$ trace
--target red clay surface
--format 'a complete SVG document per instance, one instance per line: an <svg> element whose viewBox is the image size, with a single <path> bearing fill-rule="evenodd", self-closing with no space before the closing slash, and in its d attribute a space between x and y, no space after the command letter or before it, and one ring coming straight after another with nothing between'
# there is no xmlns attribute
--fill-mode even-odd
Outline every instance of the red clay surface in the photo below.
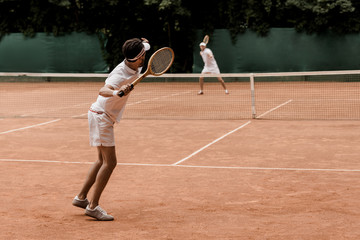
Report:
<svg viewBox="0 0 360 240"><path fill-rule="evenodd" d="M118 162L117 166L101 198L100 205L116 218L114 222L99 222L85 216L83 210L72 206L71 202L82 186L91 164L96 158L96 149L89 146L87 120L67 118L30 128L26 127L54 120L43 118L0 118L0 239L215 239L314 239L319 240L360 239L360 161L360 121L309 121L231 120L135 120L125 119L115 127Z"/></svg>

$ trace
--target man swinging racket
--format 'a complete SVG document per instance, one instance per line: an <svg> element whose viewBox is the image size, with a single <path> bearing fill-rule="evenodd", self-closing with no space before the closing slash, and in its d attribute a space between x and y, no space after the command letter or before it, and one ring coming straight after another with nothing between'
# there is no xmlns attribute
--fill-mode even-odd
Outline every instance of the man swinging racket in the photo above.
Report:
<svg viewBox="0 0 360 240"><path fill-rule="evenodd" d="M88 116L90 140L90 145L97 147L98 153L98 158L91 168L81 190L73 200L72 205L85 209L85 214L98 220L103 221L111 221L115 219L99 206L99 201L102 193L108 182L113 171L117 164L117 160L115 151L114 128L115 122L119 122L123 114L129 93L133 87L131 83L138 78L145 61L146 51L150 49L150 45L146 39L133 38L126 41L123 45L122 50L126 59L118 65L109 75L105 82L105 86L100 89L96 102L92 104L88 112ZM93 186L93 192L89 202L87 198L88 192Z"/></svg>
<svg viewBox="0 0 360 240"><path fill-rule="evenodd" d="M207 34L204 38L203 42L200 43L200 54L204 62L204 67L201 73L204 74L220 74L220 71L216 61L212 52L209 48L206 47L209 40L209 36ZM199 78L200 90L197 95L203 95L204 77L202 76ZM224 81L221 76L216 77L221 84L224 89L226 94L230 94L226 87Z"/></svg>

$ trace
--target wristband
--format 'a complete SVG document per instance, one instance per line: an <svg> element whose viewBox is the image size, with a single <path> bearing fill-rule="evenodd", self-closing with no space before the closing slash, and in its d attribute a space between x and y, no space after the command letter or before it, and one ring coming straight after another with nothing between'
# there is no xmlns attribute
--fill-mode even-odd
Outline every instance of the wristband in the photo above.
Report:
<svg viewBox="0 0 360 240"><path fill-rule="evenodd" d="M115 90L117 91L113 91L113 96L117 96L119 92L120 91Z"/></svg>

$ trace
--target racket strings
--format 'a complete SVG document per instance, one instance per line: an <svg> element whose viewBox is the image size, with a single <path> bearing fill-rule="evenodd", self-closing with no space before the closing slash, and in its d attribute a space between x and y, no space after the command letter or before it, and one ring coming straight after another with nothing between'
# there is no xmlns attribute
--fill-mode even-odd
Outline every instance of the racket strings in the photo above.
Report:
<svg viewBox="0 0 360 240"><path fill-rule="evenodd" d="M208 44L209 40L209 36L207 35L206 34L203 40L204 43L207 44Z"/></svg>
<svg viewBox="0 0 360 240"><path fill-rule="evenodd" d="M156 54L153 59L150 66L151 67L151 71L156 74L160 74L167 70L170 66L172 64L173 54L169 49L164 49Z"/></svg>
<svg viewBox="0 0 360 240"><path fill-rule="evenodd" d="M209 36L205 36L203 42L207 44L208 44L209 38Z"/></svg>

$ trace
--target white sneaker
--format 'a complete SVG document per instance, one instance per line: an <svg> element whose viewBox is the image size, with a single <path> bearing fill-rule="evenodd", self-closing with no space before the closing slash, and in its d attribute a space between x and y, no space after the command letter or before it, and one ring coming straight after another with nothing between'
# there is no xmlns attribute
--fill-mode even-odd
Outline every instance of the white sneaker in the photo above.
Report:
<svg viewBox="0 0 360 240"><path fill-rule="evenodd" d="M83 200L81 200L77 197L79 196L77 196L73 199L72 204L73 205L77 207L81 207L80 208L86 209L87 205L88 207L89 202L87 198Z"/></svg>
<svg viewBox="0 0 360 240"><path fill-rule="evenodd" d="M229 91L227 90L225 90L225 94L229 94Z"/></svg>
<svg viewBox="0 0 360 240"><path fill-rule="evenodd" d="M99 205L94 208L95 209L90 209L90 208L88 205L86 208L85 214L91 217L95 218L100 221L110 221L114 220L114 217L110 215L109 216L105 210L103 210Z"/></svg>
<svg viewBox="0 0 360 240"><path fill-rule="evenodd" d="M203 91L201 89L198 93L198 95L202 95L203 93Z"/></svg>

